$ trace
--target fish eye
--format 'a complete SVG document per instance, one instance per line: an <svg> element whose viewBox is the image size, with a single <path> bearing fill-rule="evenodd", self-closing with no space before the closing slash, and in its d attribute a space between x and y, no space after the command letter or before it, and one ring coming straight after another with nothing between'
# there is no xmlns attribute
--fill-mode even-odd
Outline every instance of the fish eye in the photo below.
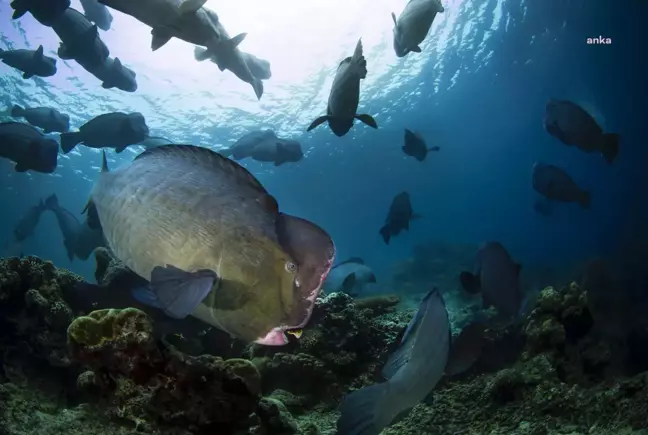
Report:
<svg viewBox="0 0 648 435"><path fill-rule="evenodd" d="M297 268L296 264L292 262L289 261L285 263L285 269L288 273L292 273L296 272Z"/></svg>

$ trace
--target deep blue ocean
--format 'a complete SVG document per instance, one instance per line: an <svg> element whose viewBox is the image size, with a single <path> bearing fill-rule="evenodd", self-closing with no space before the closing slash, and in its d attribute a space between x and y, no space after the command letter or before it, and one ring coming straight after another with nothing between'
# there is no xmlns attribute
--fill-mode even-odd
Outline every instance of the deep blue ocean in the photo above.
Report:
<svg viewBox="0 0 648 435"><path fill-rule="evenodd" d="M391 10L402 10L406 0L309 1L283 0L272 1L240 0L230 2L209 1L233 34L249 32L240 48L270 61L273 73L259 102L249 86L208 62L195 62L191 45L175 39L155 53L150 50L150 28L114 10L111 30L99 34L114 55L137 73L138 90L133 93L102 89L99 82L73 61L59 60L55 77L23 79L18 71L0 63L4 122L12 119L5 114L12 105L53 107L70 115L72 130L98 114L114 111L141 111L154 135L219 150L253 129L271 128L281 136L299 140L307 155L302 161L277 167L248 160L241 161L277 199L283 211L312 220L328 231L337 245L337 260L359 255L371 266L384 286L389 286L395 265L411 257L415 245L428 241L460 245L496 240L505 245L513 257L522 264L569 269L593 257L631 258L641 266L647 257L646 202L648 159L646 116L646 65L639 20L648 13L646 2L631 0L621 5L614 1L447 0L445 14L439 14L420 52L399 60L393 52ZM62 206L81 215L100 165L100 151L80 146L60 159L55 174L15 173L11 162L0 159L0 242L10 239L15 224L30 206L55 192ZM360 112L373 114L379 126L376 131L358 122L347 135L339 139L325 126L306 133L309 123L324 112L334 72L340 60L351 54L358 38L362 36L369 74L361 85ZM593 115L605 131L621 134L619 157L609 166L600 155L565 146L543 130L544 107L550 97L574 101ZM551 216L538 215L532 207L537 197L531 186L531 169L536 160L563 167L592 197L590 210L584 210L576 204L559 205ZM0 0L0 49L45 47L45 54L56 58L57 36L28 15L13 21L8 0ZM68 261L54 214L45 213L33 237L24 244L24 253L44 258L93 280L94 259ZM386 246L378 233L394 195L408 190L415 212L423 216ZM420 163L402 153L404 127L421 133L429 145L442 148ZM133 147L118 155L108 150L110 168L128 163L142 148ZM601 36L611 39L611 44L589 45L587 39Z"/></svg>

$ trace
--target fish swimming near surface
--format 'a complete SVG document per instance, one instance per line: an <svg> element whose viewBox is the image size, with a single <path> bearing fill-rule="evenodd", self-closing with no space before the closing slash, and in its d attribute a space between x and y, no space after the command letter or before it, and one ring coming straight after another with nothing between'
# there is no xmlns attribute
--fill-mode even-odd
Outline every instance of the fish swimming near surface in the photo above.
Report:
<svg viewBox="0 0 648 435"><path fill-rule="evenodd" d="M13 0L10 5L15 10L11 18L16 19L22 17L25 13L30 12L35 19L45 26L51 26L65 10L69 8L71 4L70 0Z"/></svg>
<svg viewBox="0 0 648 435"><path fill-rule="evenodd" d="M210 59L217 65L220 71L229 70L241 80L251 85L255 93L256 97L260 100L264 91L263 79L254 75L251 66L251 58L247 56L237 47L238 43L235 44L217 44L205 51L195 50L194 56L197 61L202 61ZM223 40L228 41L242 39L242 34L232 39L213 11L207 10L207 14L214 14L213 20L218 33Z"/></svg>
<svg viewBox="0 0 648 435"><path fill-rule="evenodd" d="M229 148L220 150L219 153L227 157L231 157L235 160L240 160L248 157L261 162L273 162L276 167L288 162L298 162L304 157L300 142L294 140L278 138L273 130L260 130L251 132L243 136L233 145Z"/></svg>
<svg viewBox="0 0 648 435"><path fill-rule="evenodd" d="M54 172L57 166L59 144L55 140L46 138L39 130L27 124L15 122L0 123L0 157L6 158L16 163L15 168L15 172L24 172L28 170L44 173L50 173Z"/></svg>
<svg viewBox="0 0 648 435"><path fill-rule="evenodd" d="M6 50L0 49L0 60L4 63L23 72L23 78L26 79L36 76L43 77L50 77L56 74L57 70L56 65L56 59L43 55L43 47L41 44L36 51L23 49L13 50Z"/></svg>
<svg viewBox="0 0 648 435"><path fill-rule="evenodd" d="M562 202L578 202L583 209L589 209L591 201L589 192L583 189L563 170L555 166L546 164L540 162L536 162L533 167L532 181L533 189L547 199Z"/></svg>
<svg viewBox="0 0 648 435"><path fill-rule="evenodd" d="M570 101L551 99L546 103L544 125L547 132L569 146L575 146L584 152L600 152L608 163L612 163L618 154L620 135L613 133L605 133L594 118L580 106Z"/></svg>
<svg viewBox="0 0 648 435"><path fill-rule="evenodd" d="M402 148L403 152L407 155L413 157L419 161L424 161L429 151L439 151L440 147L436 146L428 148L423 137L419 133L415 133L405 128L404 144Z"/></svg>
<svg viewBox="0 0 648 435"><path fill-rule="evenodd" d="M439 0L410 0L403 11L397 19L395 13L391 13L394 24L393 35L394 33L393 43L394 51L398 57L403 57L412 52L421 53L420 45L426 38L436 15L445 11Z"/></svg>
<svg viewBox="0 0 648 435"><path fill-rule="evenodd" d="M79 63L83 68L92 73L95 70L101 67L110 54L109 49L101 39L98 33L97 25L93 25L86 17L78 11L72 8L68 8L51 27L59 37L61 41L57 54L60 58L65 60L72 59Z"/></svg>
<svg viewBox="0 0 648 435"><path fill-rule="evenodd" d="M523 307L523 295L520 283L520 277L521 265L513 261L510 255L500 242L487 242L480 247L477 254L474 268L472 272L465 271L460 274L460 281L463 288L469 293L475 294L481 292L484 309L493 306L501 314L510 318L518 318Z"/></svg>
<svg viewBox="0 0 648 435"><path fill-rule="evenodd" d="M114 112L100 115L92 119L79 128L78 132L61 133L61 148L64 153L69 153L77 144L81 143L88 147L97 148L115 148L116 152L120 153L130 145L136 144L148 137L149 130L144 117L141 113L137 112L129 113Z"/></svg>
<svg viewBox="0 0 648 435"><path fill-rule="evenodd" d="M385 243L388 244L393 236L397 236L403 230L409 230L410 221L422 217L413 211L409 194L406 192L402 192L397 195L393 199L383 227L379 231Z"/></svg>
<svg viewBox="0 0 648 435"><path fill-rule="evenodd" d="M418 404L431 393L443 375L448 361L451 343L451 330L447 311L442 297L436 287L426 295L421 302L418 311L410 322L397 348L390 356L381 373L387 381L357 390L346 396L340 406L341 415L337 422L337 435L377 435L399 415Z"/></svg>
<svg viewBox="0 0 648 435"><path fill-rule="evenodd" d="M176 37L192 44L207 47L207 57L215 56L224 62L237 57L234 49L246 38L246 33L239 34L232 38L226 37L220 33L224 30L217 14L204 6L207 0L140 0L136 1L126 0L99 0L99 2L109 7L131 16L152 28L152 40L151 47L154 52L167 43L171 38Z"/></svg>
<svg viewBox="0 0 648 435"><path fill-rule="evenodd" d="M276 201L245 168L209 149L190 145L167 145L146 150L127 166L108 173L104 152L102 171L92 191L87 210L90 227L102 229L109 247L117 259L150 283L148 290L133 295L140 301L159 308L173 318L183 318L190 315L246 341L267 345L282 345L288 342L285 331L302 328L308 321L323 282L330 270L335 252L334 244L326 232L309 221L280 212Z"/></svg>
<svg viewBox="0 0 648 435"><path fill-rule="evenodd" d="M100 67L91 71L90 72L97 78L102 81L102 88L109 89L116 88L126 92L135 92L137 89L136 73L126 66L124 66L118 58L112 58L108 57Z"/></svg>
<svg viewBox="0 0 648 435"><path fill-rule="evenodd" d="M272 75L270 62L248 53L241 51L241 55L253 76L261 80L266 80L270 79ZM209 56L210 53L207 53L207 49L197 46L194 48L194 56L197 61L203 61L207 59L218 65L220 62L217 56Z"/></svg>
<svg viewBox="0 0 648 435"><path fill-rule="evenodd" d="M110 29L113 18L110 12L106 6L100 3L96 0L80 0L85 15L90 21L95 23L99 29L106 31Z"/></svg>
<svg viewBox="0 0 648 435"><path fill-rule="evenodd" d="M150 136L145 139L137 144L138 145L144 146L146 148L152 148L164 145L167 145L174 144L174 142L170 140L163 137L160 137Z"/></svg>
<svg viewBox="0 0 648 435"><path fill-rule="evenodd" d="M351 258L339 263L332 268L324 284L323 289L324 293L343 292L352 296L357 296L361 293L364 286L368 283L376 283L376 277L372 269L364 263L362 259L358 257Z"/></svg>
<svg viewBox="0 0 648 435"><path fill-rule="evenodd" d="M355 118L377 130L378 126L373 116L367 114L357 114L360 94L360 81L366 78L367 72L367 64L363 52L361 38L357 44L353 55L342 60L337 69L328 100L327 115L322 116L313 121L306 131L310 131L321 124L328 121L329 126L336 136L340 137L345 135L351 129Z"/></svg>
<svg viewBox="0 0 648 435"><path fill-rule="evenodd" d="M63 114L54 108L44 107L24 108L15 104L11 110L11 116L15 118L24 118L29 124L43 129L45 134L53 132L65 132L69 131L69 117L67 114Z"/></svg>

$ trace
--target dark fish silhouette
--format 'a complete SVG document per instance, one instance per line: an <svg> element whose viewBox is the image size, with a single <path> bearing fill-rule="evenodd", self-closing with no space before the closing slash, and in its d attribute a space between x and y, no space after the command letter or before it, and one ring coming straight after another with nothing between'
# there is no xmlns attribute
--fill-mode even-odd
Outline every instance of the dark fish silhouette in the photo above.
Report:
<svg viewBox="0 0 648 435"><path fill-rule="evenodd" d="M523 307L522 291L519 278L521 266L513 261L508 252L499 242L489 242L482 245L478 251L473 272L463 271L460 276L462 287L469 293L482 293L483 308L494 306L500 314L516 319Z"/></svg>
<svg viewBox="0 0 648 435"><path fill-rule="evenodd" d="M24 172L28 170L44 173L53 173L57 166L58 150L59 146L56 141L45 137L46 136L35 128L27 124L15 122L8 122L4 123L0 123L0 156L9 159L16 163L15 168L15 172Z"/></svg>
<svg viewBox="0 0 648 435"><path fill-rule="evenodd" d="M419 161L424 161L429 151L439 151L441 147L435 146L428 149L424 140L420 134L411 131L405 128L404 140L404 144L402 148L403 152L407 155L415 158Z"/></svg>
<svg viewBox="0 0 648 435"><path fill-rule="evenodd" d="M16 19L22 17L25 13L30 12L35 19L45 26L51 26L65 10L69 8L71 4L70 0L15 0L11 2L11 7L15 10L11 18Z"/></svg>
<svg viewBox="0 0 648 435"><path fill-rule="evenodd" d="M360 92L360 81L367 76L367 69L366 60L363 55L361 39L357 43L353 56L343 59L338 67L328 100L327 115L320 117L313 121L307 129L309 131L328 121L329 126L336 136L340 137L345 135L351 128L355 118L373 128L378 128L377 123L370 114L357 114Z"/></svg>
<svg viewBox="0 0 648 435"><path fill-rule="evenodd" d="M116 88L126 92L135 92L137 89L136 73L128 67L124 66L118 58L112 58L108 57L100 67L90 72L97 78L103 82L102 87L106 89Z"/></svg>
<svg viewBox="0 0 648 435"><path fill-rule="evenodd" d="M27 79L34 76L47 77L55 75L57 71L56 64L56 59L43 55L43 47L41 44L36 51L23 49L13 50L6 50L0 49L0 59L4 63L23 72L23 78Z"/></svg>
<svg viewBox="0 0 648 435"><path fill-rule="evenodd" d="M79 132L70 132L61 134L61 148L64 153L70 152L77 144L81 143L89 147L96 148L115 148L117 153L122 152L127 146L139 143L148 136L149 131L143 115L138 112L129 113L114 112L97 116L80 127Z"/></svg>
<svg viewBox="0 0 648 435"><path fill-rule="evenodd" d="M262 162L273 162L276 167L288 162L299 162L303 157L303 152L300 144L297 140L283 139L278 138L272 130L260 130L251 132L243 136L233 145L227 149L220 150L220 154L238 160L249 158Z"/></svg>
<svg viewBox="0 0 648 435"><path fill-rule="evenodd" d="M421 217L414 213L411 204L410 198L408 192L402 192L394 197L391 205L384 225L379 231L385 243L389 244L391 237L396 236L403 230L409 230L410 221Z"/></svg>
<svg viewBox="0 0 648 435"><path fill-rule="evenodd" d="M25 214L14 227L13 234L15 241L21 242L34 235L35 229L39 222L42 214L46 209L44 202L41 199L38 204L29 208Z"/></svg>
<svg viewBox="0 0 648 435"><path fill-rule="evenodd" d="M612 133L605 133L594 118L581 107L571 101L550 99L546 105L544 124L547 131L566 145L575 146L586 152L600 152L608 163L612 163L618 154L620 135Z"/></svg>
<svg viewBox="0 0 648 435"><path fill-rule="evenodd" d="M105 31L109 30L112 22L113 18L110 12L106 6L100 3L96 0L80 0L82 7L84 11L84 15L92 22L96 24L98 28Z"/></svg>
<svg viewBox="0 0 648 435"><path fill-rule="evenodd" d="M58 51L58 54L61 59L73 59L85 69L91 73L101 67L110 54L109 49L101 39L98 33L97 26L92 24L85 16L73 8L68 8L51 27L59 37L61 41Z"/></svg>
<svg viewBox="0 0 648 435"><path fill-rule="evenodd" d="M67 132L69 129L69 116L61 113L55 109L47 107L23 108L17 105L14 105L11 110L11 116L15 118L21 117L23 118L32 125L43 129L44 133L59 132Z"/></svg>
<svg viewBox="0 0 648 435"><path fill-rule="evenodd" d="M583 209L589 209L591 200L589 192L582 189L576 183L565 171L555 166L546 164L540 162L536 162L533 167L532 184L535 190L549 200L553 200L561 202L578 202Z"/></svg>

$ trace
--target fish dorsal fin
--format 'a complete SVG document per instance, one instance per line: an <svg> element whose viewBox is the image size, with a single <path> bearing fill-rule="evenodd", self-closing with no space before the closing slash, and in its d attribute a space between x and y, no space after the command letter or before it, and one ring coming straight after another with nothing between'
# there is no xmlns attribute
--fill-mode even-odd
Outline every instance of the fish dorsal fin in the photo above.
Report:
<svg viewBox="0 0 648 435"><path fill-rule="evenodd" d="M351 62L352 61L352 57L350 56L348 57L347 57L341 61L338 67L339 68Z"/></svg>
<svg viewBox="0 0 648 435"><path fill-rule="evenodd" d="M338 263L336 267L340 266L344 264L352 263L361 264L365 264L362 258L358 257L352 257L348 259L339 263Z"/></svg>
<svg viewBox="0 0 648 435"><path fill-rule="evenodd" d="M394 25L397 30L397 27L398 29L397 18L394 12L392 12L391 14L392 20L393 18Z"/></svg>
<svg viewBox="0 0 648 435"><path fill-rule="evenodd" d="M427 302L433 295L438 294L438 289L434 288L423 297L416 313L409 323L397 348L389 358L382 371L383 376L387 379L392 378L410 359L416 339L416 333L427 310Z"/></svg>
<svg viewBox="0 0 648 435"><path fill-rule="evenodd" d="M36 59L42 59L44 55L43 52L43 47L41 44L35 52L34 55L35 60Z"/></svg>
<svg viewBox="0 0 648 435"><path fill-rule="evenodd" d="M276 201L270 196L266 190L254 176L247 169L235 162L208 148L192 145L174 144L172 145L164 145L146 150L134 158L134 160L153 156L172 155L178 158L189 160L204 167L209 167L216 171L224 171L247 183L264 197L268 207L276 207Z"/></svg>

